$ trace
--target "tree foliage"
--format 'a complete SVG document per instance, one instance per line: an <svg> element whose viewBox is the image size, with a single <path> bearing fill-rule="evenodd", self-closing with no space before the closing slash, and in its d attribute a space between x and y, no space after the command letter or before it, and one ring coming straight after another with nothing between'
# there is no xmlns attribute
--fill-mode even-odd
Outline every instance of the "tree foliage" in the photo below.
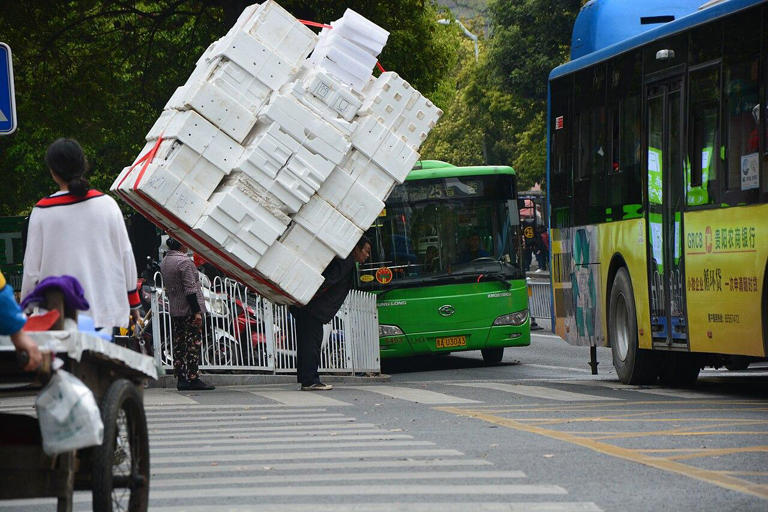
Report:
<svg viewBox="0 0 768 512"><path fill-rule="evenodd" d="M6 2L0 10L0 40L9 44L13 51L18 127L16 133L0 138L0 170L5 181L0 199L0 216L26 213L38 198L56 189L43 164L44 149L55 137L72 136L81 142L91 163L91 183L105 191L123 167L130 164L143 146L144 136L177 86L185 82L200 55L209 44L227 32L244 8L254 1L232 0L39 0L35 2ZM439 90L456 62L455 37L434 22L439 17L432 0L389 0L371 1L281 0L279 4L299 19L329 22L340 17L348 6L392 32L380 60L385 69L394 70L427 96Z"/></svg>
<svg viewBox="0 0 768 512"><path fill-rule="evenodd" d="M489 5L491 33L481 47L480 63L476 65L465 54L459 65L456 96L448 108L443 119L422 148L422 155L443 159L461 165L481 163L511 165L517 170L520 187L526 188L544 179L546 164L546 102L547 78L551 69L567 61L572 26L582 0L493 0ZM477 20L475 26L482 26L484 20Z"/></svg>

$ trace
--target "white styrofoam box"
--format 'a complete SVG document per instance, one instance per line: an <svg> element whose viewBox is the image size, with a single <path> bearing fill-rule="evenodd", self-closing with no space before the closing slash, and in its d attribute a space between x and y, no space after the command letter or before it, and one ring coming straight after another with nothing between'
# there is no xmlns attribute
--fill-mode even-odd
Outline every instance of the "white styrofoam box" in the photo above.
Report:
<svg viewBox="0 0 768 512"><path fill-rule="evenodd" d="M343 168L336 167L317 193L343 215L363 230L368 229L384 207L384 203L363 185L359 183L349 174Z"/></svg>
<svg viewBox="0 0 768 512"><path fill-rule="evenodd" d="M353 146L369 157L380 167L387 171L398 183L402 183L418 159L419 155L405 140L388 129L375 117L366 117L359 118L356 129L352 136L352 142Z"/></svg>
<svg viewBox="0 0 768 512"><path fill-rule="evenodd" d="M317 192L320 197L324 199L335 208L341 203L352 188L355 182L354 178L348 172L341 168L337 167L331 173Z"/></svg>
<svg viewBox="0 0 768 512"><path fill-rule="evenodd" d="M160 115L148 132L145 138L146 141L154 141L162 135L165 136L164 133L171 120L178 112L178 110L171 109L167 109L162 111ZM141 156L145 153L142 151L139 156Z"/></svg>
<svg viewBox="0 0 768 512"><path fill-rule="evenodd" d="M347 9L341 19L331 23L333 30L337 30L340 35L352 41L359 46L366 48L374 55L378 55L386 44L389 34L390 33L351 9Z"/></svg>
<svg viewBox="0 0 768 512"><path fill-rule="evenodd" d="M147 141L155 140L161 135L166 139L178 139L201 155L219 131L217 128L193 110L179 111L175 110L163 111L163 113L147 135Z"/></svg>
<svg viewBox="0 0 768 512"><path fill-rule="evenodd" d="M274 122L258 123L248 138L245 149L240 158L235 164L235 169L241 170L250 176L259 171L271 178L275 178L278 172L285 164L299 146L298 142L289 135L281 130L279 124Z"/></svg>
<svg viewBox="0 0 768 512"><path fill-rule="evenodd" d="M287 293L296 299L299 303L304 304L308 303L313 297L322 284L324 279L320 271L316 270L305 259L298 259L292 271L284 275L277 284Z"/></svg>
<svg viewBox="0 0 768 512"><path fill-rule="evenodd" d="M334 257L335 253L326 245L314 235L298 224L292 223L288 229L283 235L280 240L281 243L303 257L305 262L318 272L322 272Z"/></svg>
<svg viewBox="0 0 768 512"><path fill-rule="evenodd" d="M300 22L272 0L268 0L256 9L253 14L244 24L242 28L246 33L258 39L289 62L291 66L295 67L309 55L316 43L317 37L314 32Z"/></svg>
<svg viewBox="0 0 768 512"><path fill-rule="evenodd" d="M211 140L208 146L203 152L202 156L221 169L228 173L239 159L244 151L243 147L225 133L218 130Z"/></svg>
<svg viewBox="0 0 768 512"><path fill-rule="evenodd" d="M259 259L287 228L287 218L276 218L264 207L247 196L239 186L229 186L225 191L214 194L209 202L205 220L196 224L195 229L205 233L208 226L212 231L208 234L235 256L240 261L250 268L254 267Z"/></svg>
<svg viewBox="0 0 768 512"><path fill-rule="evenodd" d="M303 146L299 146L294 154L290 157L285 166L278 174L278 178L286 169L299 178L310 187L313 193L317 191L330 174L334 167L334 164L320 155L313 153Z"/></svg>
<svg viewBox="0 0 768 512"><path fill-rule="evenodd" d="M335 252L339 257L346 257L351 251L362 235L362 230L356 226L348 219L335 209L326 201L316 194L299 211L294 217L294 221L312 233Z"/></svg>
<svg viewBox="0 0 768 512"><path fill-rule="evenodd" d="M223 56L245 69L249 73L274 90L276 90L289 81L292 75L296 71L298 64L288 60L266 45L264 40L259 40L242 31L237 32L224 38L218 42L213 51L215 57Z"/></svg>
<svg viewBox="0 0 768 512"><path fill-rule="evenodd" d="M426 138L427 134L435 125L443 112L412 87L395 72L387 72L381 74L366 91L366 99L361 108L361 115L369 114L379 118L380 122L406 139L411 146L416 150Z"/></svg>
<svg viewBox="0 0 768 512"><path fill-rule="evenodd" d="M345 160L339 167L349 173L354 180L366 188L373 196L382 201L386 200L392 189L396 184L395 178L364 154L356 149L352 149L348 154Z"/></svg>
<svg viewBox="0 0 768 512"><path fill-rule="evenodd" d="M372 73L372 68L366 68L351 56L343 51L335 47L329 47L323 51L318 51L317 58L313 62L314 66L324 69L325 71L351 86L354 90L361 91L367 83Z"/></svg>
<svg viewBox="0 0 768 512"><path fill-rule="evenodd" d="M157 201L162 205L171 213L188 226L193 226L206 210L207 206L207 198L204 198L198 194L190 187L181 181L168 200L164 203ZM142 182L139 186L139 190L152 197L149 190L151 180L147 180L147 185ZM163 172L162 177L170 176L169 172ZM160 172L156 176L161 177Z"/></svg>
<svg viewBox="0 0 768 512"><path fill-rule="evenodd" d="M313 112L315 115L331 125L341 134L346 138L349 138L354 130L354 123L339 116L339 113L311 94L303 88L300 81L296 81L291 85L289 90L283 89L282 93L289 93L294 99Z"/></svg>
<svg viewBox="0 0 768 512"><path fill-rule="evenodd" d="M376 64L378 53L372 53L367 49L356 44L356 42L345 37L342 32L334 29L324 32L322 39L320 37L314 51L321 50L326 50L329 48L336 48L342 51L363 67L371 71Z"/></svg>
<svg viewBox="0 0 768 512"><path fill-rule="evenodd" d="M188 95L185 99L185 103L221 130L225 132L237 142L241 142L247 136L257 119L256 115L214 84L207 81L201 81L187 89Z"/></svg>
<svg viewBox="0 0 768 512"><path fill-rule="evenodd" d="M290 135L308 149L322 156L335 164L339 164L350 147L350 142L337 130L331 125L318 117L309 109L291 97L280 94L274 94L266 108L262 110L261 115L265 118L278 123L281 129Z"/></svg>
<svg viewBox="0 0 768 512"><path fill-rule="evenodd" d="M159 162L153 162L147 166L137 189L154 201L161 205L165 205L175 192L181 182L181 178L169 172L161 166ZM129 178L135 180L140 174L139 167L137 167ZM126 182L125 185L130 187L130 191L134 189L134 184Z"/></svg>
<svg viewBox="0 0 768 512"><path fill-rule="evenodd" d="M158 162L166 171L180 177L182 181L200 196L207 200L229 172L229 170L225 171L219 166L215 165L207 158L198 154L181 143L177 142L172 145L172 150Z"/></svg>
<svg viewBox="0 0 768 512"><path fill-rule="evenodd" d="M249 112L256 114L267 101L272 91L270 87L239 65L223 57L217 61L209 76L208 80L246 108Z"/></svg>
<svg viewBox="0 0 768 512"><path fill-rule="evenodd" d="M304 77L302 81L303 89L329 107L340 116L346 120L351 121L361 107L363 102L363 96L355 93L352 89L333 77L319 69L311 69Z"/></svg>
<svg viewBox="0 0 768 512"><path fill-rule="evenodd" d="M321 285L324 279L321 274L302 261L300 255L280 242L275 242L260 260L255 269L271 281L277 284L300 303L305 304L309 302Z"/></svg>
<svg viewBox="0 0 768 512"><path fill-rule="evenodd" d="M341 213L364 231L370 227L384 208L384 202L377 198L360 183L355 182L352 188L342 201L336 208Z"/></svg>

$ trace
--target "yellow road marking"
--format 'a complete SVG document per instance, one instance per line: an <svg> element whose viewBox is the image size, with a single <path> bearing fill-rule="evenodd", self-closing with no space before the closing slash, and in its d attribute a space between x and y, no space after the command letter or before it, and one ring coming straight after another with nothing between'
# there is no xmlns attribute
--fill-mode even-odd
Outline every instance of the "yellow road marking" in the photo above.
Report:
<svg viewBox="0 0 768 512"><path fill-rule="evenodd" d="M735 453L755 453L768 452L768 446L752 446L750 447L741 447L717 449L706 449L701 452L671 456L667 459L676 460L682 460L703 457L734 454Z"/></svg>
<svg viewBox="0 0 768 512"><path fill-rule="evenodd" d="M656 432L633 432L617 434L609 434L591 438L596 440L623 439L647 437L668 436L677 437L720 435L767 435L768 431L749 431L743 432L721 431L660 431Z"/></svg>
<svg viewBox="0 0 768 512"><path fill-rule="evenodd" d="M752 401L703 400L661 400L653 401L624 402L620 405L605 402L573 405L569 404L563 404L559 407L554 405L550 406L534 407L538 404L511 406L506 404L498 406L488 405L483 407L483 412L496 413L510 412L519 413L521 409L525 412L554 412L602 409L606 411L612 411L623 412L629 407L637 405L700 405L755 406L757 407L739 408L740 411L764 412L768 410L764 402ZM471 410L477 410L481 407L471 406ZM690 408L691 412L702 409ZM713 410L722 411L722 407ZM673 409L679 413L681 409Z"/></svg>
<svg viewBox="0 0 768 512"><path fill-rule="evenodd" d="M536 434L591 449L596 452L638 463L654 468L679 474L708 483L739 492L752 495L764 499L768 499L768 486L757 484L715 471L697 468L672 460L648 456L636 451L585 438L579 437L566 432L554 431L507 418L492 415L482 412L452 407L439 407L435 409L457 415L478 419L490 423L522 431Z"/></svg>

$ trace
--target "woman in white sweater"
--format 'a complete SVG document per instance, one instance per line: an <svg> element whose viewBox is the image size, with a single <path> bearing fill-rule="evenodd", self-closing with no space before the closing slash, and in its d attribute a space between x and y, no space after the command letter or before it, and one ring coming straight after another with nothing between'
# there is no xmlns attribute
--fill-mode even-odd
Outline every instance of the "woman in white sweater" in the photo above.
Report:
<svg viewBox="0 0 768 512"><path fill-rule="evenodd" d="M30 214L21 293L23 298L32 291L39 281L49 276L68 275L76 277L83 287L90 309L87 313L92 317L97 328L128 327L130 317L137 319L140 302L137 290L137 273L131 246L121 211L114 199L90 187L84 176L88 169L87 161L82 149L76 140L60 138L53 142L46 151L45 160L53 179L59 187L59 191L40 200Z"/></svg>

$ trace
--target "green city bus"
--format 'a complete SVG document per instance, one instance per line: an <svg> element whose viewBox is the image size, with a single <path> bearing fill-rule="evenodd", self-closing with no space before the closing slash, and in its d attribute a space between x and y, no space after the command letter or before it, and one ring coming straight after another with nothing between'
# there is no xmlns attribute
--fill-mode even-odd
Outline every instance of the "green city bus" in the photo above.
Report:
<svg viewBox="0 0 768 512"><path fill-rule="evenodd" d="M440 161L420 161L402 184L395 186L381 214L367 234L372 241L371 260L359 270L359 288L377 293L381 358L389 358L480 349L485 362L500 362L505 347L530 345L527 285L521 265L520 227L515 172L510 166L457 167Z"/></svg>
<svg viewBox="0 0 768 512"><path fill-rule="evenodd" d="M549 78L548 151L548 188L555 326L556 333L573 345L611 346L614 366L621 381L628 384L661 383L676 385L693 384L704 365L743 368L768 356L768 133L766 126L768 95L768 4L767 0L609 2L594 0L585 4L574 26L570 61L552 71Z"/></svg>

